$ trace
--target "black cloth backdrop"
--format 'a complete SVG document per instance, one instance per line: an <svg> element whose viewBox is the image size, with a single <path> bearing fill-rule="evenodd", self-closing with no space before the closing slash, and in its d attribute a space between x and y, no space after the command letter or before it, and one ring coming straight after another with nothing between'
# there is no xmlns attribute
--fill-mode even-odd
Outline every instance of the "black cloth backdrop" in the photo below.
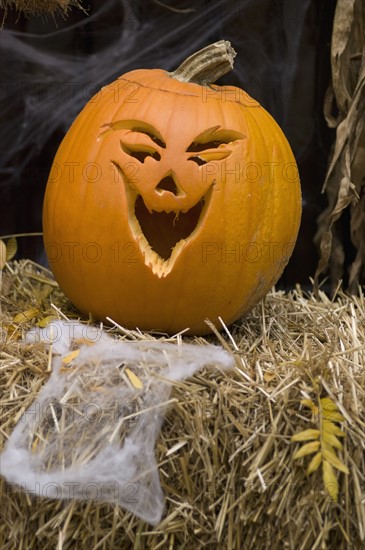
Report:
<svg viewBox="0 0 365 550"><path fill-rule="evenodd" d="M321 191L331 142L334 137L326 127L322 114L324 93L330 78L329 52L334 3L330 0L163 0L94 0L82 3L87 13L73 8L67 18L24 17L9 12L1 35L1 127L0 236L15 233L41 231L41 216L43 195L52 160L60 142L74 118L92 95L123 73L138 68L160 68L173 71L186 56L208 44L221 39L230 40L237 53L234 70L219 80L218 84L230 84L240 86L261 103L275 118L286 134L296 157L302 182L303 204L303 218L297 246L280 284L289 287L296 283L308 284L317 264L317 252L313 243L317 217L326 203ZM26 257L45 262L41 238L19 239L18 257Z"/></svg>

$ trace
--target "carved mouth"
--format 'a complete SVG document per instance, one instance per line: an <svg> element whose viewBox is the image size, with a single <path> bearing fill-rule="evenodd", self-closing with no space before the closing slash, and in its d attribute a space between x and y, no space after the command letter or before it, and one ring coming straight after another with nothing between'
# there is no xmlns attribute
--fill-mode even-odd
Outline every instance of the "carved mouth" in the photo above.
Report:
<svg viewBox="0 0 365 550"><path fill-rule="evenodd" d="M139 194L135 202L134 214L141 228L142 232L153 251L159 255L165 261L169 259L176 244L190 236L197 226L204 206L204 198L193 207L186 212L181 211L168 213L164 212L149 211L146 207L142 198Z"/></svg>
<svg viewBox="0 0 365 550"><path fill-rule="evenodd" d="M166 276L171 270L179 254L199 228L207 210L211 192L211 188L200 201L187 211L167 212L148 211L143 199L129 184L125 185L128 204L129 224L134 237L138 241L139 246L145 257L145 264L149 266L154 274L160 277Z"/></svg>

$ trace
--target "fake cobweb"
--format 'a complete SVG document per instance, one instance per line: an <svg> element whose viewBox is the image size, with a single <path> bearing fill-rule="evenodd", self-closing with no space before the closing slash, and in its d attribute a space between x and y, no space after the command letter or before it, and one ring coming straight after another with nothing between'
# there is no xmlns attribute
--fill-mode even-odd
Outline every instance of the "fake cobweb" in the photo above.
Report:
<svg viewBox="0 0 365 550"><path fill-rule="evenodd" d="M34 403L23 415L13 431L1 456L1 470L7 481L19 485L26 491L50 498L91 500L116 503L153 525L159 522L163 514L164 502L155 455L155 446L167 407L171 404L170 394L174 381L187 379L204 366L226 369L233 367L233 357L219 347L211 345L202 346L178 342L174 344L156 340L128 342L117 340L100 328L83 325L79 323L58 321L52 323L45 329L34 329L27 334L27 342L48 342L52 356L52 374Z"/></svg>
<svg viewBox="0 0 365 550"><path fill-rule="evenodd" d="M310 131L302 131L311 122L306 101L311 92L304 93L304 86L310 86L313 78L304 78L300 73L303 66L310 67L313 54L310 43L301 44L306 38L305 24L311 5L310 0L275 2L264 0L217 0L166 2L155 0L107 0L93 3L92 8L86 13L74 11L74 19L60 18L57 23L32 17L28 20L25 32L21 25L13 29L3 28L0 49L3 60L0 105L6 114L2 123L3 146L1 152L5 171L2 185L24 180L29 184L29 164L46 145L52 149L49 157L53 158L60 141L74 119L90 98L104 86L126 72L140 68L157 68L173 70L192 53L219 39L229 40L238 54L235 60L235 70L221 82L238 85L267 108L281 126L296 152L305 149ZM38 188L49 172L50 167L37 173ZM309 53L303 58L302 50ZM297 88L303 92L299 97Z"/></svg>

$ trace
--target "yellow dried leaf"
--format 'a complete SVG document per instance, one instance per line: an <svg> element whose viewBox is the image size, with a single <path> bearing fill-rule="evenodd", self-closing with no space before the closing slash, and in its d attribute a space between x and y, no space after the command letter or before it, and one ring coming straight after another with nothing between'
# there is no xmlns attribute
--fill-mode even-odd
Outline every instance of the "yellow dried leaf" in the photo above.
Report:
<svg viewBox="0 0 365 550"><path fill-rule="evenodd" d="M62 361L62 362L64 365L68 365L79 355L80 351L80 349L75 349L64 357Z"/></svg>
<svg viewBox="0 0 365 550"><path fill-rule="evenodd" d="M308 475L312 473L317 470L320 465L322 461L322 453L320 452L318 452L312 459L307 469L307 473Z"/></svg>
<svg viewBox="0 0 365 550"><path fill-rule="evenodd" d="M6 330L8 337L14 340L16 340L20 339L21 335L21 331L19 330L19 326L12 324L8 324L10 325L3 325L3 328Z"/></svg>
<svg viewBox="0 0 365 550"><path fill-rule="evenodd" d="M320 399L321 407L324 409L328 409L337 410L337 406L334 402L330 397L324 397Z"/></svg>
<svg viewBox="0 0 365 550"><path fill-rule="evenodd" d="M32 449L31 447L32 452L35 452L38 444L39 440L38 436L36 436L32 444Z"/></svg>
<svg viewBox="0 0 365 550"><path fill-rule="evenodd" d="M320 430L316 429L307 429L294 435L291 438L292 441L306 441L314 439L318 439L320 435Z"/></svg>
<svg viewBox="0 0 365 550"><path fill-rule="evenodd" d="M271 372L265 372L263 375L263 377L266 382L270 382L274 379L276 378L276 374Z"/></svg>
<svg viewBox="0 0 365 550"><path fill-rule="evenodd" d="M16 255L18 247L17 245L17 241L15 237L10 237L6 244L6 261L9 261Z"/></svg>
<svg viewBox="0 0 365 550"><path fill-rule="evenodd" d="M319 409L312 400L308 399L303 399L302 401L301 399L301 404L311 409L312 413L316 415L318 415L319 411Z"/></svg>
<svg viewBox="0 0 365 550"><path fill-rule="evenodd" d="M346 466L337 456L332 448L333 447L328 446L328 444L323 444L322 448L323 458L329 462L332 466L346 474L350 473L349 472L348 468Z"/></svg>
<svg viewBox="0 0 365 550"><path fill-rule="evenodd" d="M319 450L320 445L320 441L314 441L309 443L308 443L303 446L299 449L296 452L293 457L293 459L297 459L307 455L315 452Z"/></svg>
<svg viewBox="0 0 365 550"><path fill-rule="evenodd" d="M57 317L53 315L50 315L43 318L37 322L37 326L41 328L44 328L50 324L48 323L50 323L57 318Z"/></svg>
<svg viewBox="0 0 365 550"><path fill-rule="evenodd" d="M334 471L330 462L326 460L323 460L323 479L325 487L328 493L333 501L337 502L338 496L338 482Z"/></svg>
<svg viewBox="0 0 365 550"><path fill-rule="evenodd" d="M326 397L321 399L320 398L320 402L321 410L323 415L330 413L336 412L338 410L337 406L333 401L331 398Z"/></svg>
<svg viewBox="0 0 365 550"><path fill-rule="evenodd" d="M92 386L90 387L90 391L98 392L103 393L107 390L106 389L104 386L97 385L99 386Z"/></svg>
<svg viewBox="0 0 365 550"><path fill-rule="evenodd" d="M143 384L142 382L137 375L130 370L130 369L127 368L126 367L125 372L127 375L134 388L139 389L143 389Z"/></svg>
<svg viewBox="0 0 365 550"><path fill-rule="evenodd" d="M326 419L331 421L332 422L339 422L341 423L345 421L345 419L341 413L335 411L331 412L332 411L326 411L328 412L323 412L323 417Z"/></svg>
<svg viewBox="0 0 365 550"><path fill-rule="evenodd" d="M343 437L346 435L344 431L340 429L337 425L328 420L323 420L323 430L327 432L335 435L339 437Z"/></svg>
<svg viewBox="0 0 365 550"><path fill-rule="evenodd" d="M95 342L96 341L85 338L77 338L73 339L74 344L81 345L85 345L90 346L95 344Z"/></svg>
<svg viewBox="0 0 365 550"><path fill-rule="evenodd" d="M37 317L40 312L37 308L33 308L24 311L16 315L13 320L13 323L20 323L31 320L32 319L36 317Z"/></svg>
<svg viewBox="0 0 365 550"><path fill-rule="evenodd" d="M320 400L321 407L321 411L324 418L329 420L333 422L344 422L344 417L338 412L338 408L337 406L331 398L325 397Z"/></svg>
<svg viewBox="0 0 365 550"><path fill-rule="evenodd" d="M5 243L1 240L0 241L0 271L3 269L6 263L6 247Z"/></svg>
<svg viewBox="0 0 365 550"><path fill-rule="evenodd" d="M330 433L325 430L323 430L323 434L322 435L323 441L340 450L344 449L342 444L339 440L334 434Z"/></svg>

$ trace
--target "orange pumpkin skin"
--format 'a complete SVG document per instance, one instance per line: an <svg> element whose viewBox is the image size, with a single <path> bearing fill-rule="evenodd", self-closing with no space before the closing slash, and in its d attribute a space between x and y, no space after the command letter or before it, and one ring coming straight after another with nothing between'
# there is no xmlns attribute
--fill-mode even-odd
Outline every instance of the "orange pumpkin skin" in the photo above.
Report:
<svg viewBox="0 0 365 550"><path fill-rule="evenodd" d="M46 189L43 214L44 243L52 271L64 292L80 311L98 320L110 319L128 328L176 333L189 327L189 333L204 334L210 331L204 319L217 323L219 315L227 325L242 316L266 294L279 278L290 256L296 240L301 216L301 197L298 173L290 146L276 122L258 103L237 87L204 86L175 80L162 69L131 71L100 91L82 110L66 135L57 152Z"/></svg>

